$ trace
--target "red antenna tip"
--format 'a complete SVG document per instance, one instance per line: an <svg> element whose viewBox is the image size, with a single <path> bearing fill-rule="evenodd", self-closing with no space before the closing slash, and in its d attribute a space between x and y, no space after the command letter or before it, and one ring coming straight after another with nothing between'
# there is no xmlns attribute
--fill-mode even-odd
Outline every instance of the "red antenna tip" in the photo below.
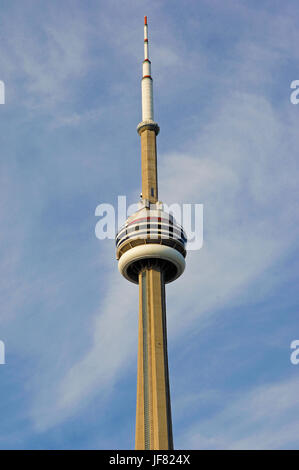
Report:
<svg viewBox="0 0 299 470"><path fill-rule="evenodd" d="M144 24L147 25L147 16L145 16L144 19Z"/></svg>

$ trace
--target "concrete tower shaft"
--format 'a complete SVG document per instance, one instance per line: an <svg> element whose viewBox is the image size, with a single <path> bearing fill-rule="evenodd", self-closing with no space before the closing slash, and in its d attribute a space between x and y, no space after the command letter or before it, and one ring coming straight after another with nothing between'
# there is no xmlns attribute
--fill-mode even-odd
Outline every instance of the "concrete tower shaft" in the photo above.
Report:
<svg viewBox="0 0 299 470"><path fill-rule="evenodd" d="M167 349L166 313L165 296L165 276L169 274L169 265L174 266L177 262L177 273L181 270L185 263L183 255L175 248L168 246L154 244L141 247L143 259L131 265L139 270L139 334L137 388L135 449L172 449L173 445ZM144 53L142 86L142 121L137 128L141 139L142 196L146 206L157 204L158 198L157 157L156 136L159 132L159 126L154 120L153 93L153 81L151 75L151 63L149 59L148 28L147 17L144 18ZM136 256L136 251L141 250L137 245L127 257ZM146 251L151 252L157 256L148 258ZM151 217L147 217L147 227L151 227ZM171 259L166 260L169 255ZM173 257L178 258L178 262Z"/></svg>
<svg viewBox="0 0 299 470"><path fill-rule="evenodd" d="M159 267L150 266L139 272L139 330L138 353L137 394L135 449L173 449L171 410L169 388L168 361L167 350L166 312L165 297L165 285L163 277L163 272Z"/></svg>
<svg viewBox="0 0 299 470"><path fill-rule="evenodd" d="M150 203L156 203L158 200L157 159L156 140L156 132L150 128L146 126L141 130L140 137L141 135L141 161L142 183L142 198L146 200L150 201Z"/></svg>

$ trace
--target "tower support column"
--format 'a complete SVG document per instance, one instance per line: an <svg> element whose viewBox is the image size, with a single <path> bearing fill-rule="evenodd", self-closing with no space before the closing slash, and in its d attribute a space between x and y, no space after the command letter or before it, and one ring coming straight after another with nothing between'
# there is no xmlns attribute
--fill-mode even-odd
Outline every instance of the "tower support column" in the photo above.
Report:
<svg viewBox="0 0 299 470"><path fill-rule="evenodd" d="M140 134L141 136L141 157L142 179L142 195L143 199L146 199L153 203L157 202L158 198L157 171L157 162L156 139L156 134L155 130L144 128Z"/></svg>
<svg viewBox="0 0 299 470"><path fill-rule="evenodd" d="M162 272L158 266L144 268L139 275L139 291L140 295L139 308L139 336L138 359L137 392L136 427L135 449L173 449L172 427L169 382L167 350L167 335L165 301L165 285Z"/></svg>
<svg viewBox="0 0 299 470"><path fill-rule="evenodd" d="M153 92L153 81L151 75L151 63L149 57L149 46L147 17L144 17L144 58L142 67L143 71L141 84L142 94L142 120L136 128L141 140L142 196L136 212L129 216L123 227L120 227L116 235L116 256L119 261L118 266L120 273L128 280L139 285L139 324L136 421L135 448L139 450L173 450L173 444L170 393L167 348L166 310L165 299L165 284L173 281L181 275L185 268L186 246L187 238L183 229L163 207L162 201L158 200L157 158L156 137L161 129L154 119Z"/></svg>

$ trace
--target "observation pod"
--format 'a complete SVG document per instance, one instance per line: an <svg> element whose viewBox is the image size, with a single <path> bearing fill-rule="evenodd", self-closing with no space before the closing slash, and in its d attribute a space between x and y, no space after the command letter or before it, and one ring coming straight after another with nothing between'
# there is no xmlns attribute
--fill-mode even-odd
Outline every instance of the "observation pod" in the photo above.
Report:
<svg viewBox="0 0 299 470"><path fill-rule="evenodd" d="M161 209L150 209L143 207L127 219L126 223L119 231L116 236L116 246L119 271L126 279L134 283L138 284L138 275L145 267L159 267L164 275L164 282L167 283L171 282L178 278L183 272L185 268L185 263L186 251L185 247L187 240L186 235L182 227L174 220L173 216L169 214Z"/></svg>

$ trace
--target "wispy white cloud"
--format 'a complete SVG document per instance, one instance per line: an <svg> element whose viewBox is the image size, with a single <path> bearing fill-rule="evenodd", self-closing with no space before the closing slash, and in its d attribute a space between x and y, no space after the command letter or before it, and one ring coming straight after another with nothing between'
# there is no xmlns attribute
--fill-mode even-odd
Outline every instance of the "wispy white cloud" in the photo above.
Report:
<svg viewBox="0 0 299 470"><path fill-rule="evenodd" d="M202 419L200 423L195 423L185 432L185 436L181 436L181 448L202 449L275 449L287 447L296 448L299 426L298 413L299 405L298 390L299 382L296 376L287 380L256 387L249 391L237 396L233 394L229 396L217 396L224 404L223 409L207 419ZM204 404L203 397L199 396L202 407ZM196 407L195 400L191 406Z"/></svg>
<svg viewBox="0 0 299 470"><path fill-rule="evenodd" d="M67 126L72 127L76 127L83 123L89 122L93 122L100 119L103 115L103 109L93 109L95 110L90 110L82 113L74 112L68 115L60 116L56 117L52 122L51 127L53 129L60 127Z"/></svg>
<svg viewBox="0 0 299 470"><path fill-rule="evenodd" d="M86 21L74 16L67 23L56 17L54 19L49 8L49 21L46 25L42 20L36 27L35 34L31 34L32 23L25 21L24 17L16 13L12 24L11 16L5 20L3 26L5 40L2 44L3 52L1 56L1 67L5 72L9 99L8 103L12 102L13 97L18 100L19 104L26 104L32 109L45 109L49 112L59 103L66 101L69 93L74 84L74 80L77 80L85 74L90 64L90 55L88 51L88 42L90 37L87 26Z"/></svg>
<svg viewBox="0 0 299 470"><path fill-rule="evenodd" d="M221 56L213 57L209 46L184 40L184 33L178 34L175 21L167 21L157 6L152 6L152 23L161 30L162 48L151 29L154 76L162 102L174 106L166 125L190 124L191 129L180 127L180 143L177 135L167 143L169 151L159 154L160 197L167 202L198 202L204 204L204 245L202 251L189 253L184 277L168 287L169 333L173 338L197 328L202 317L208 318L221 308L245 301L248 286L287 253L297 235L298 216L295 210L298 176L297 157L297 126L294 109L273 101L273 95L265 93L265 84L272 87L284 53L294 60L298 53L294 47L297 30L291 17L264 13L256 36L242 30L229 57L223 61L221 69L216 65ZM22 175L15 182L12 162L0 188L7 194L1 200L5 221L9 221L12 205L22 215L26 206L13 197L15 183L23 194L27 189L32 203L16 235L10 226L3 226L2 236L10 241L8 252L4 253L2 282L5 292L12 290L14 295L4 297L2 318L15 332L15 342L27 331L27 340L14 346L18 353L37 358L37 365L29 386L32 399L28 413L37 432L43 432L81 411L95 395L107 401L136 360L138 289L120 278L115 266L111 267L112 252L103 248L93 255L77 257L78 265L64 263L59 273L56 260L46 273L23 262L25 242L39 226L36 222L48 209L48 203L63 186L74 198L86 183L81 181L82 166L75 172L70 165L79 157L88 166L88 155L70 155L67 147L55 169L52 185L46 185L37 169L39 160L30 169L30 185L23 185ZM56 136L63 128L78 128L83 123L93 123L97 118L105 120L107 108L117 121L120 115L132 117L132 100L139 103L139 88L128 96L128 83L118 76L130 77L141 69L137 63L135 71L132 65L142 51L142 44L137 46L142 30L137 30L144 7L139 1L120 6L119 2L111 2L93 14L76 9L66 23L66 11L58 18L56 9L37 29L16 14L13 28L11 20L6 23L6 42L0 57L0 63L8 78L8 92L35 113L30 116L37 121L43 111L52 114L51 128L54 148ZM240 400L235 392L236 407L228 407L216 418L190 429L186 445L205 447L287 446L298 423L290 418L290 429L284 422L278 430L269 434L268 420L280 392L285 394L287 402L279 401L280 416L287 416L291 408L298 409L293 391L289 395L287 383L254 390ZM83 284L91 267L98 264L100 295L96 289L97 309L64 317L71 294L64 294L65 279L76 275L80 264ZM98 65L97 76L106 76L108 86L97 83L103 95L109 89L116 103L100 106L93 104L91 110L78 110L70 98L75 100L83 77L94 70ZM46 305L42 318L36 321L34 334L27 326L22 306L27 299ZM239 417L244 421L243 438L233 433L226 439L215 431L219 422ZM73 236L67 235L52 241L61 257L65 257L65 238L72 242ZM106 171L94 147L92 152L99 160L99 187L104 185ZM192 106L181 112L187 87L192 96ZM126 124L122 120L108 130L111 135ZM45 352L43 343L47 337L52 338L52 347ZM202 95L208 96L209 107L200 108ZM250 431L246 428L249 418L246 408L253 410ZM62 356L58 360L57 349L63 340ZM209 80L211 87L202 91L202 83ZM77 219L73 218L73 231L78 233ZM198 395L195 390L190 401L195 404ZM210 24L209 39L213 38L214 27ZM112 149L107 160L112 162L115 155ZM202 24L191 18L194 29ZM294 381L288 384L294 391L298 384ZM270 34L273 26L282 34ZM122 152L117 163L123 168ZM84 339L84 345L76 344L79 337ZM99 129L104 141L106 129ZM61 173L67 173L69 178L60 179ZM62 339L69 329L71 338ZM105 190L108 198L109 188L106 181ZM273 288L271 279L264 283ZM275 416L277 427L281 417ZM118 15L112 14L117 5ZM23 266L22 276L17 276Z"/></svg>
<svg viewBox="0 0 299 470"><path fill-rule="evenodd" d="M40 388L34 402L32 414L37 429L42 430L59 422L83 407L96 394L103 400L128 369L128 364L131 368L133 356L137 351L136 340L137 336L138 308L138 293L135 286L128 285L115 268L109 275L108 287L98 312L89 320L93 323L90 347L85 354L76 361L66 370L60 379L56 376L52 384L48 390L48 370L43 377L45 387ZM107 273L111 253L102 253L100 257L102 267ZM55 369L50 367L50 371L55 375ZM49 395L55 400L49 403Z"/></svg>
<svg viewBox="0 0 299 470"><path fill-rule="evenodd" d="M210 316L220 308L239 301L239 295L261 274L284 255L296 235L296 224L292 212L282 210L287 201L281 197L290 185L295 183L294 173L279 181L277 171L281 177L279 157L283 155L283 166L288 157L283 138L285 125L266 100L252 96L243 96L238 93L222 103L216 117L196 139L194 143L186 145L188 153L179 153L162 156L161 183L163 193L169 201L204 202L204 246L200 252L190 252L187 259L187 269L183 279L168 287L169 297L168 307L171 312L169 334L174 336L182 334L194 326L203 314ZM37 426L46 427L73 412L87 399L97 393L102 393L119 380L123 370L129 367L136 349L137 289L124 283L117 273L113 273L104 300L101 304L101 313L95 321L93 344L84 357L74 364L56 388L54 406L46 420L37 405L34 411ZM182 181L188 181L188 185L177 186L177 174L181 175ZM274 149L280 148L278 157L273 156ZM288 205L295 203L290 196L287 200ZM277 158L278 162L273 167L273 158ZM268 187L263 191L262 182ZM289 166L289 171L296 171ZM277 230L278 223L282 230Z"/></svg>

